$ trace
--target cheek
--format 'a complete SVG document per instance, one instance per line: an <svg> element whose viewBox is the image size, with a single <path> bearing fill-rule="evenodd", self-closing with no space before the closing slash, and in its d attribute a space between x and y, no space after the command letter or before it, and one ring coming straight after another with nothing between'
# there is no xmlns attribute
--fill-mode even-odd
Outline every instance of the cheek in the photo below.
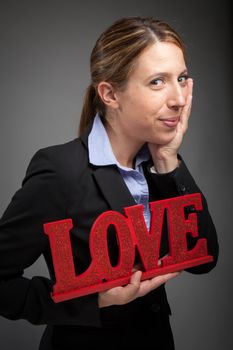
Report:
<svg viewBox="0 0 233 350"><path fill-rule="evenodd" d="M146 98L140 101L135 101L135 104L134 102L133 107L135 111L138 115L139 112L143 118L144 117L147 121L148 120L152 117L155 117L160 115L166 105L165 104L164 100L160 98Z"/></svg>
<svg viewBox="0 0 233 350"><path fill-rule="evenodd" d="M150 101L150 107L154 114L155 113L159 114L164 111L163 110L167 108L167 96L165 92L161 92L159 93L158 93L154 96L153 97Z"/></svg>
<svg viewBox="0 0 233 350"><path fill-rule="evenodd" d="M121 112L126 116L132 116L137 124L153 123L155 118L160 116L166 108L166 93L164 92L159 93L152 91L145 93L144 91L140 91L140 94L136 89L129 94L127 94L121 102Z"/></svg>

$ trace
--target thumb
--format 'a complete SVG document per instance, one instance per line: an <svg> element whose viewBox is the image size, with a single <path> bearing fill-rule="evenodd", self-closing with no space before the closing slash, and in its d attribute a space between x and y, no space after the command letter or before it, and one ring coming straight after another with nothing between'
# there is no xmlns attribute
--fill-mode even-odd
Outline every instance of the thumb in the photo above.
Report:
<svg viewBox="0 0 233 350"><path fill-rule="evenodd" d="M132 274L130 281L130 284L135 286L138 287L139 287L142 273L141 271L136 271L136 272Z"/></svg>

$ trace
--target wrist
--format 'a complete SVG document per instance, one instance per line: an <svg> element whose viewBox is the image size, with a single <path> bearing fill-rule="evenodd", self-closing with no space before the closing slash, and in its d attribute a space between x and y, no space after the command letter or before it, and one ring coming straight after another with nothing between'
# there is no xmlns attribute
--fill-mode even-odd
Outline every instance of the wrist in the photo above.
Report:
<svg viewBox="0 0 233 350"><path fill-rule="evenodd" d="M153 159L154 166L157 173L159 174L163 174L171 172L176 169L179 165L179 161L176 155L175 157L174 157L167 159Z"/></svg>

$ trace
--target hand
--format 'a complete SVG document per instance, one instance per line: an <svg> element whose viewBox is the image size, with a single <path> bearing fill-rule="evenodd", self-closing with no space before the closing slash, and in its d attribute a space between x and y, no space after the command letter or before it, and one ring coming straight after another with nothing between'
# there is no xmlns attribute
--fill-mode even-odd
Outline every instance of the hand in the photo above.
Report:
<svg viewBox="0 0 233 350"><path fill-rule="evenodd" d="M148 146L151 153L155 168L159 173L163 173L171 171L175 169L178 165L177 153L182 142L184 134L187 130L188 126L188 122L191 111L192 98L193 88L193 81L190 77L187 81L187 86L188 92L185 106L182 109L180 116L180 120L176 128L176 132L175 136L168 144L162 145L155 144L151 143L148 143Z"/></svg>
<svg viewBox="0 0 233 350"><path fill-rule="evenodd" d="M142 273L141 271L137 271L132 274L129 284L125 286L121 286L113 288L103 292L99 292L99 307L105 307L113 305L123 305L128 303L139 297L141 297L147 294L151 291L157 288L171 279L178 276L180 274L179 272L171 273L155 277L149 280L141 281L141 277Z"/></svg>

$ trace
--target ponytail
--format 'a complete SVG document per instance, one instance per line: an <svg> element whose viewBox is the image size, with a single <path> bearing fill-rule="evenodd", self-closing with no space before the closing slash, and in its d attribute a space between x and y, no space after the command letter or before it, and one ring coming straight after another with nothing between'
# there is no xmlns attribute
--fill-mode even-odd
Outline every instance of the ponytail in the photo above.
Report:
<svg viewBox="0 0 233 350"><path fill-rule="evenodd" d="M94 87L92 86L94 85L89 85L89 86L86 91L85 98L84 96L84 101L82 110L81 115L79 127L79 134L82 134L86 129L88 125L94 118L97 111L96 98L96 92Z"/></svg>

